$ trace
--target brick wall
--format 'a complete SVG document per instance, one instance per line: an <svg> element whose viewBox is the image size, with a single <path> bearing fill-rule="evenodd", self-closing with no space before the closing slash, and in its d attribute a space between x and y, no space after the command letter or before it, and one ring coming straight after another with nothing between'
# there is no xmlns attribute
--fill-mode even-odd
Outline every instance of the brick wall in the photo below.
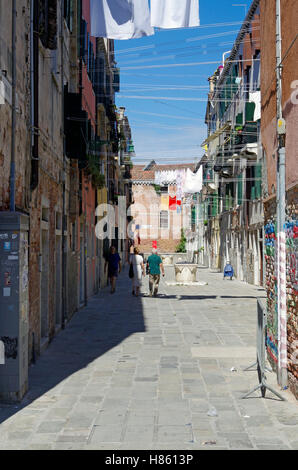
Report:
<svg viewBox="0 0 298 470"><path fill-rule="evenodd" d="M289 381L290 386L294 394L298 399L298 233L293 230L295 225L297 231L298 228L298 205L297 186L296 191L294 190L289 193L288 199L287 216L288 214L287 235L287 292L288 314L288 359Z"/></svg>
<svg viewBox="0 0 298 470"><path fill-rule="evenodd" d="M298 235L293 227L298 227L298 200L297 185L287 192L286 221L286 227L287 235L286 239L287 249L287 310L288 320L287 324L288 338L288 362L289 386L298 399L298 311L297 307L298 303ZM265 234L266 244L265 249L266 271L266 280L265 285L267 293L268 325L267 350L273 367L276 368L278 356L278 344L277 340L278 334L277 288L276 255L277 257L276 242L276 203L275 199L265 202L265 228L271 225L273 232Z"/></svg>

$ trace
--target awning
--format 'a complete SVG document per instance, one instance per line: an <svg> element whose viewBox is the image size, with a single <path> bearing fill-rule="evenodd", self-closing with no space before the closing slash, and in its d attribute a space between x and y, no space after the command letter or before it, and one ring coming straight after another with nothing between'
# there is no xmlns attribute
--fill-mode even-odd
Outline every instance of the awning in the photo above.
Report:
<svg viewBox="0 0 298 470"><path fill-rule="evenodd" d="M217 130L206 139L201 145L201 147L203 147L207 144L215 139L224 132L225 132L231 129L231 125L232 124L228 123L226 124Z"/></svg>

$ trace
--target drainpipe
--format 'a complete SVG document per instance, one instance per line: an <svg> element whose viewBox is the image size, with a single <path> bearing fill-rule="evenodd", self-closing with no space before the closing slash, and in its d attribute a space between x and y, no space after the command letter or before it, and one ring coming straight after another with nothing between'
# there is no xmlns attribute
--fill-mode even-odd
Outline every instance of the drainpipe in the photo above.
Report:
<svg viewBox="0 0 298 470"><path fill-rule="evenodd" d="M33 148L34 142L34 0L30 0L30 75L31 97L30 120L31 122L31 149Z"/></svg>
<svg viewBox="0 0 298 470"><path fill-rule="evenodd" d="M31 73L31 123L32 131L31 129L32 143L31 168L31 192L38 186L39 177L38 173L39 169L38 163L39 157L39 143L38 138L39 116L39 39L39 34L38 30L39 26L39 0L31 0Z"/></svg>
<svg viewBox="0 0 298 470"><path fill-rule="evenodd" d="M16 120L16 18L17 14L16 9L16 0L12 0L12 106L11 129L11 152L10 175L10 211L15 213L15 142Z"/></svg>
<svg viewBox="0 0 298 470"><path fill-rule="evenodd" d="M62 322L61 326L63 330L65 327L65 322L67 317L66 312L66 277L67 263L66 244L66 240L65 231L67 230L66 221L65 211L66 205L66 166L65 145L64 122L64 54L64 2L61 0L60 3L60 33L61 75L61 91L62 113L62 134L63 146L62 150L63 154L62 187L63 194L62 197Z"/></svg>
<svg viewBox="0 0 298 470"><path fill-rule="evenodd" d="M87 285L87 251L88 247L87 240L87 221L88 223L87 214L87 197L88 187L84 186L84 213L85 211L84 218L84 306L88 306ZM82 175L83 180L83 184L85 185L85 175L86 174Z"/></svg>
<svg viewBox="0 0 298 470"><path fill-rule="evenodd" d="M282 59L282 43L281 20L281 4L280 0L276 0L276 66L277 100L277 125L278 147L277 170L277 232L278 280L278 383L283 387L287 386L288 382L287 363L287 309L286 286L286 245L285 222L286 187L285 182L286 182L285 167L286 158L285 141L286 137L285 122L283 118L282 95L282 77L283 67L281 63Z"/></svg>
<svg viewBox="0 0 298 470"><path fill-rule="evenodd" d="M230 50L225 52L224 51L222 58L222 64L224 68L225 62L225 56L233 51Z"/></svg>

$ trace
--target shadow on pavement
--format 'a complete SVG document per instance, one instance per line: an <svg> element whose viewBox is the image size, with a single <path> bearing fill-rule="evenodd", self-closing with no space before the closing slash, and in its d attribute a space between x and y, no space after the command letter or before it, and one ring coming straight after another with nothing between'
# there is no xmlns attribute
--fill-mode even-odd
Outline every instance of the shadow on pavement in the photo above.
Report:
<svg viewBox="0 0 298 470"><path fill-rule="evenodd" d="M109 288L102 289L98 295L89 299L88 306L76 313L65 329L56 336L46 350L38 359L35 365L31 365L29 369L29 391L21 403L12 405L0 404L0 424L63 381L75 373L85 368L95 360L122 343L125 339L134 334L145 332L145 326L141 298L132 296L131 282L128 277L127 269L118 279L116 293L110 294Z"/></svg>
<svg viewBox="0 0 298 470"><path fill-rule="evenodd" d="M260 296L239 296L217 295L211 296L213 295L185 295L181 294L173 295L164 295L160 294L162 295L158 295L158 298L162 300L162 299L167 300L167 299L188 300L196 300L194 299L201 300L215 299L222 298L229 298L234 299L232 298L239 299L256 299Z"/></svg>

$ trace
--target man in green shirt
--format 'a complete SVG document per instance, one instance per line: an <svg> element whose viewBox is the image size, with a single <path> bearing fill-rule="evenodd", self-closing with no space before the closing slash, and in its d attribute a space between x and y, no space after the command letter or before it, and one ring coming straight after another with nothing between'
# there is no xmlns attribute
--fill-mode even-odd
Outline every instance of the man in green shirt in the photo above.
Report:
<svg viewBox="0 0 298 470"><path fill-rule="evenodd" d="M147 265L149 269L149 294L151 298L153 294L155 298L157 295L161 271L163 276L165 275L161 257L157 254L157 250L156 249L152 249L152 255L149 256L147 261Z"/></svg>

